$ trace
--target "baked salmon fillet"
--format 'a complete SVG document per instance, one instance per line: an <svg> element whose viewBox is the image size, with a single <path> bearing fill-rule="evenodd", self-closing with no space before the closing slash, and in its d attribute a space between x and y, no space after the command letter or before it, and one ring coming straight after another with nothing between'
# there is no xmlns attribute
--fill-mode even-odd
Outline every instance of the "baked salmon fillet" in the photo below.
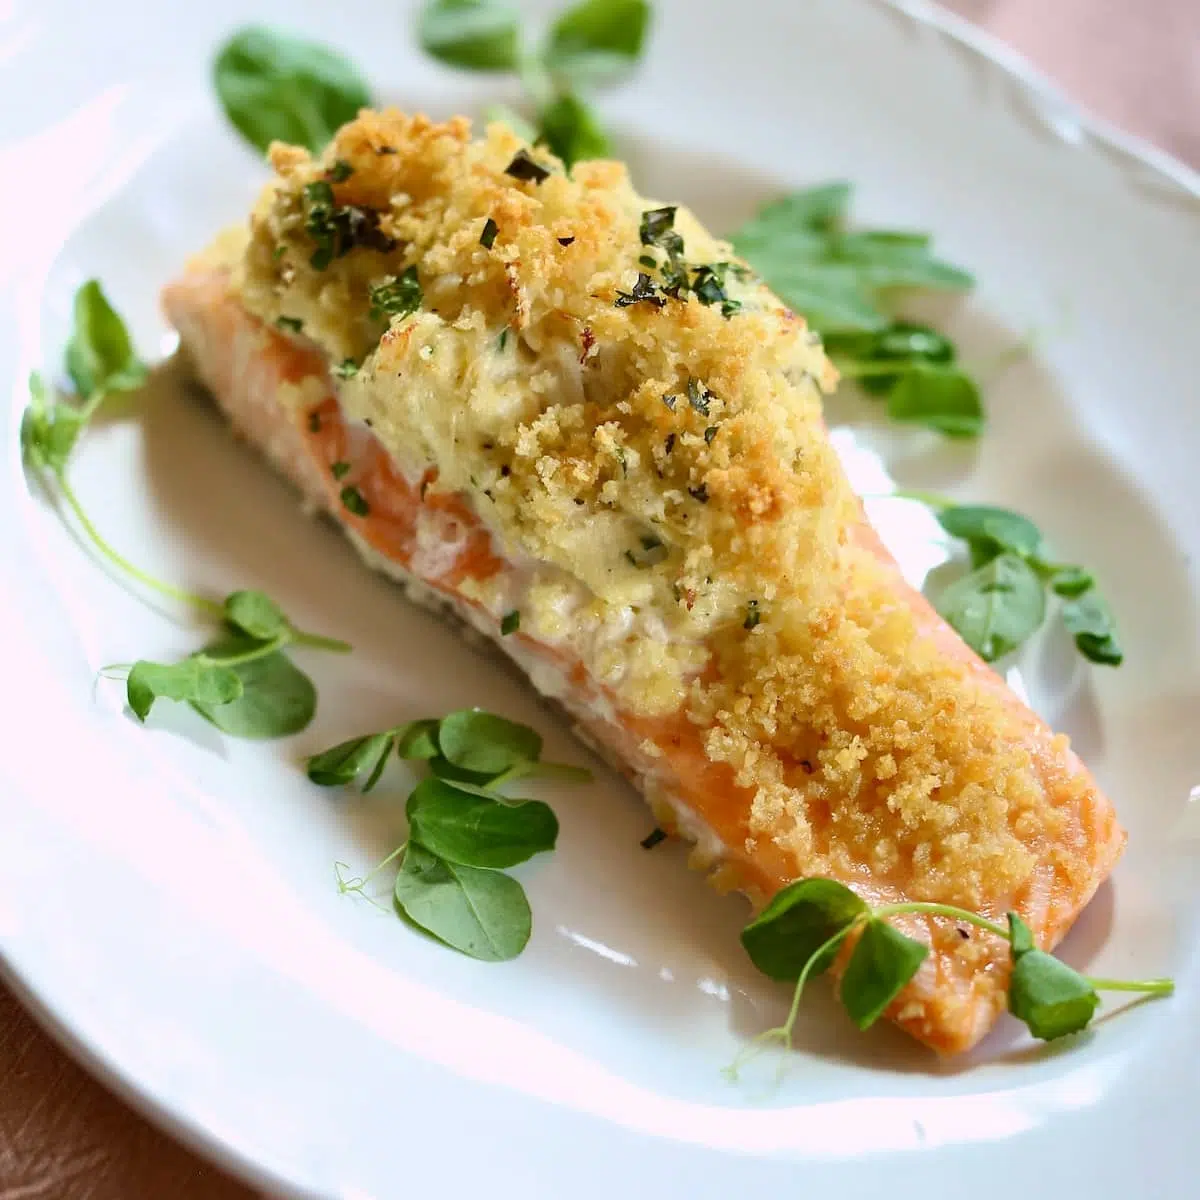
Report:
<svg viewBox="0 0 1200 1200"><path fill-rule="evenodd" d="M817 338L684 209L661 208L639 196L617 162L562 165L497 123L473 142L469 122L363 111L317 160L293 146L271 147L272 178L245 227L225 234L164 292L165 307L199 376L232 422L315 506L337 519L368 561L492 638L640 790L664 828L695 843L692 860L720 889L743 891L757 909L797 877L831 876L874 904L919 900L961 906L998 920L1014 908L1047 950L1059 941L1116 863L1125 839L1110 804L1062 736L1055 735L908 585L868 524L825 432L820 398L837 380ZM944 919L908 914L895 923L933 950L886 1015L940 1053L964 1052L983 1036L1006 1005L1008 943Z"/></svg>

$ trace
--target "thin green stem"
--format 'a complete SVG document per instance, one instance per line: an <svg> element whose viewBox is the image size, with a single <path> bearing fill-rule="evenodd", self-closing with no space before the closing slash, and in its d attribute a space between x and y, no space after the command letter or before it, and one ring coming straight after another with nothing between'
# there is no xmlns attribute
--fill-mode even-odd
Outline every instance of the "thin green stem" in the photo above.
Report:
<svg viewBox="0 0 1200 1200"><path fill-rule="evenodd" d="M792 1034L798 1014L800 1002L805 986L815 966L827 952L837 947L856 927L862 923L862 919L856 919L834 934L816 950L805 964L798 978L787 1018L782 1028L784 1045L790 1050L792 1045Z"/></svg>
<svg viewBox="0 0 1200 1200"><path fill-rule="evenodd" d="M293 630L292 639L294 645L340 653L349 653L352 649L351 645L341 640L297 630Z"/></svg>
<svg viewBox="0 0 1200 1200"><path fill-rule="evenodd" d="M1096 990L1146 993L1156 995L1170 995L1174 993L1175 987L1174 980L1167 978L1131 981L1084 976L1088 983Z"/></svg>
<svg viewBox="0 0 1200 1200"><path fill-rule="evenodd" d="M517 69L517 73L522 86L539 111L549 105L554 97L555 87L553 78L535 54L525 52L521 54Z"/></svg>
<svg viewBox="0 0 1200 1200"><path fill-rule="evenodd" d="M873 910L872 916L879 918L906 913L913 913L945 917L958 921L963 921L1003 938L1007 941L1009 937L1008 929L967 910L948 905L929 902L902 902L879 907Z"/></svg>
<svg viewBox="0 0 1200 1200"><path fill-rule="evenodd" d="M843 379L880 378L903 375L910 369L910 365L902 361L871 363L832 359L833 363Z"/></svg>
<svg viewBox="0 0 1200 1200"><path fill-rule="evenodd" d="M226 656L212 656L202 652L194 656L205 663L216 666L229 667L241 665L267 657L289 644L292 639L289 633L283 633L267 641L261 643L239 654Z"/></svg>
<svg viewBox="0 0 1200 1200"><path fill-rule="evenodd" d="M164 596L218 615L222 613L222 604L210 598L176 587L155 578L132 563L106 541L83 508L62 470L54 473L62 494L80 526L97 550L115 566L140 584Z"/></svg>
<svg viewBox="0 0 1200 1200"><path fill-rule="evenodd" d="M866 499L904 499L919 502L933 509L938 510L955 506L959 502L945 496L931 491L919 489L898 489L892 492L862 497Z"/></svg>

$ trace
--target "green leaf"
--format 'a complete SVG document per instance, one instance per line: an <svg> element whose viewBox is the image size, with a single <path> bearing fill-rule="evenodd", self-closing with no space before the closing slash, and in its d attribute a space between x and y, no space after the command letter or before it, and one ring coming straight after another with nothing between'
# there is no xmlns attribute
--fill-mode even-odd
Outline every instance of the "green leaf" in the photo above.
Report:
<svg viewBox="0 0 1200 1200"><path fill-rule="evenodd" d="M421 46L430 55L449 65L470 70L489 71L515 70L519 62L519 16L510 6L488 0L430 0L423 8L418 18L418 38Z"/></svg>
<svg viewBox="0 0 1200 1200"><path fill-rule="evenodd" d="M765 249L749 247L741 251L749 264L793 311L805 317L811 327L823 333L833 332L882 330L889 324L886 316L862 291L855 269L842 264L804 263L781 258L773 247Z"/></svg>
<svg viewBox="0 0 1200 1200"><path fill-rule="evenodd" d="M984 424L984 411L978 387L965 373L953 367L916 364L899 381L888 397L888 415L892 420L923 425L949 437L974 438L981 434Z"/></svg>
<svg viewBox="0 0 1200 1200"><path fill-rule="evenodd" d="M590 782L593 777L591 772L586 768L555 762L527 762L505 772L506 778L549 779L569 783L577 783Z"/></svg>
<svg viewBox="0 0 1200 1200"><path fill-rule="evenodd" d="M785 230L809 230L823 234L836 229L844 220L852 198L853 186L846 181L833 181L790 193L762 207L756 216L733 236L734 241L745 235L756 237Z"/></svg>
<svg viewBox="0 0 1200 1200"><path fill-rule="evenodd" d="M811 957L835 934L868 911L867 905L850 889L835 881L821 878L796 880L779 892L756 918L745 927L741 935L742 943L757 969L773 979L781 981L795 981ZM818 974L829 966L833 955L827 955L825 961L815 965L811 974Z"/></svg>
<svg viewBox="0 0 1200 1200"><path fill-rule="evenodd" d="M903 988L913 977L928 954L928 947L923 943L908 937L883 920L871 919L866 923L855 947L840 984L840 996L845 1009L861 1031L875 1023Z"/></svg>
<svg viewBox="0 0 1200 1200"><path fill-rule="evenodd" d="M273 140L305 146L313 153L319 152L342 125L356 117L358 110L371 104L369 86L349 60L330 48L262 26L247 26L235 33L221 49L215 61L213 76L218 98L229 120L248 142L264 153Z"/></svg>
<svg viewBox="0 0 1200 1200"><path fill-rule="evenodd" d="M1004 553L950 585L937 599L935 606L939 613L985 661L992 662L1019 646L1040 627L1045 615L1045 594L1041 579L1023 558L1011 553Z"/></svg>
<svg viewBox="0 0 1200 1200"><path fill-rule="evenodd" d="M649 0L583 0L560 15L551 27L542 54L543 63L552 71L569 76L581 76L594 81L617 74L629 68L641 55L650 19Z"/></svg>
<svg viewBox="0 0 1200 1200"><path fill-rule="evenodd" d="M542 738L532 729L478 709L469 709L452 713L442 719L439 726L438 741L442 756L453 766L490 776L498 775L520 763L538 760L542 746Z"/></svg>
<svg viewBox="0 0 1200 1200"><path fill-rule="evenodd" d="M202 701L193 701L193 707L219 729L232 736L254 739L264 739L287 736L301 731L309 724L316 710L316 690L310 678L292 663L281 650L231 667L242 683L243 693L237 700L218 706ZM208 645L202 653L216 662L252 651L258 643L241 635L231 635Z"/></svg>
<svg viewBox="0 0 1200 1200"><path fill-rule="evenodd" d="M66 368L81 398L88 399L97 394L136 388L144 382L148 370L137 356L124 322L110 304L98 281L93 279L86 282L76 292L73 304L73 327L66 349Z"/></svg>
<svg viewBox="0 0 1200 1200"><path fill-rule="evenodd" d="M538 140L545 143L564 163L568 169L578 161L606 157L610 150L609 143L593 110L574 94L568 93L560 96L540 111Z"/></svg>
<svg viewBox="0 0 1200 1200"><path fill-rule="evenodd" d="M558 821L549 806L540 801L506 802L461 791L442 779L430 778L419 784L409 798L406 811L410 822L410 836L426 848L449 862L481 868L507 868L527 860L535 854L553 849L558 835Z"/></svg>
<svg viewBox="0 0 1200 1200"><path fill-rule="evenodd" d="M481 961L505 961L516 957L525 947L531 932L531 911L520 883L501 872L448 863L415 842L409 842L395 883L394 894L397 905L411 921L445 943Z"/></svg>
<svg viewBox="0 0 1200 1200"><path fill-rule="evenodd" d="M1099 1004L1098 994L1086 978L1058 959L1038 949L1027 949L1015 958L1009 984L1009 1011L1026 1024L1035 1037L1047 1041L1081 1031L1089 1024Z"/></svg>
<svg viewBox="0 0 1200 1200"><path fill-rule="evenodd" d="M396 742L398 756L403 759L418 760L427 760L439 756L439 751L436 738L439 721L435 719L421 719L410 722L396 730Z"/></svg>
<svg viewBox="0 0 1200 1200"><path fill-rule="evenodd" d="M393 745L394 735L390 730L348 740L309 758L306 764L308 779L322 786L341 786L351 782L364 772L370 772L364 791L369 791L382 768Z"/></svg>
<svg viewBox="0 0 1200 1200"><path fill-rule="evenodd" d="M929 252L927 240L917 241L918 235L896 234L872 231L838 234L831 242L830 255L835 260L854 264L859 270L863 285L874 288L907 287L959 290L971 288L975 282L971 274L960 268L933 258Z"/></svg>
<svg viewBox="0 0 1200 1200"><path fill-rule="evenodd" d="M243 693L243 682L232 669L208 664L195 658L189 658L175 664L159 664L141 659L132 666L127 679L127 700L131 709L141 722L145 720L157 698L222 706L237 700Z"/></svg>
<svg viewBox="0 0 1200 1200"><path fill-rule="evenodd" d="M954 361L956 353L953 343L930 327L896 319L884 330L873 333L835 333L825 337L825 348L843 374L854 380L865 390L874 394L883 394L890 390L909 367L923 363L946 364ZM893 373L887 372L884 367L894 362L898 369Z"/></svg>
<svg viewBox="0 0 1200 1200"><path fill-rule="evenodd" d="M1011 953L1014 961L1021 956L1035 948L1032 931L1026 922L1014 911L1008 911L1007 916Z"/></svg>
<svg viewBox="0 0 1200 1200"><path fill-rule="evenodd" d="M275 602L263 592L254 590L241 590L230 594L224 601L225 619L237 629L257 640L268 641L287 633L291 627L289 621Z"/></svg>
<svg viewBox="0 0 1200 1200"><path fill-rule="evenodd" d="M20 435L23 456L29 463L58 472L63 470L85 424L82 412L68 403L49 399L49 390L39 374L34 371L29 378L30 402L22 416Z"/></svg>
<svg viewBox="0 0 1200 1200"><path fill-rule="evenodd" d="M431 757L427 761L431 772L439 778L466 785L474 785L486 790L486 785L500 773L473 771L456 766L439 754Z"/></svg>
<svg viewBox="0 0 1200 1200"><path fill-rule="evenodd" d="M1123 653L1116 636L1115 621L1106 603L1098 591L1093 587L1064 600L1061 610L1063 623L1072 635L1081 654L1090 661L1105 665L1119 666L1123 660Z"/></svg>
<svg viewBox="0 0 1200 1200"><path fill-rule="evenodd" d="M513 109L505 105L496 104L486 107L483 111L483 118L485 123L500 122L507 125L519 139L531 144L537 139L537 131L531 123Z"/></svg>
<svg viewBox="0 0 1200 1200"><path fill-rule="evenodd" d="M1024 557L1036 555L1042 546L1042 534L1035 524L1023 515L1003 508L984 505L953 505L936 512L939 522L950 535L967 540L985 562L1006 550Z"/></svg>
<svg viewBox="0 0 1200 1200"><path fill-rule="evenodd" d="M1077 597L1095 586L1094 576L1083 567L1071 565L1063 565L1055 568L1051 580L1051 587L1056 594L1065 597Z"/></svg>

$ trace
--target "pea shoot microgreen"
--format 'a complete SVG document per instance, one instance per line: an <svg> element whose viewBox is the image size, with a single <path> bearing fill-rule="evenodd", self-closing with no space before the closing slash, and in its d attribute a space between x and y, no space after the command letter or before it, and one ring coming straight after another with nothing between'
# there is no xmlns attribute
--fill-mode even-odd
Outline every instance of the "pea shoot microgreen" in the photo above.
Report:
<svg viewBox="0 0 1200 1200"><path fill-rule="evenodd" d="M533 729L476 708L452 713L438 720L421 719L345 741L306 760L309 779L323 786L344 786L365 775L364 793L376 785L393 750L401 758L426 760L432 773L412 790L406 803L409 837L366 876L348 879L343 874L344 864L335 864L339 890L362 892L368 881L399 860L393 891L394 903L403 916L452 947L483 961L502 961L518 955L528 939L532 923L528 902L520 882L500 873L556 846L559 825L551 808L542 801L515 799L498 790L505 782L543 774L562 780L586 781L591 775L581 768L539 761L543 742Z"/></svg>
<svg viewBox="0 0 1200 1200"><path fill-rule="evenodd" d="M838 181L795 192L763 207L755 217L729 236L736 250L790 307L822 334L827 351L844 378L855 380L864 391L885 398L890 419L925 426L951 437L976 437L983 429L984 411L977 383L957 364L955 347L949 339L928 326L905 321L895 314L896 298L913 289L966 290L975 282L969 273L933 256L929 234L908 231L847 229L846 222L852 191L850 184Z"/></svg>
<svg viewBox="0 0 1200 1200"><path fill-rule="evenodd" d="M585 93L626 73L642 57L651 15L649 0L582 0L558 14L539 45L531 49L514 8L494 0L427 0L417 18L417 38L423 50L446 65L465 70L508 73L517 76L536 116L532 127L519 114L493 109L491 117L505 120L522 138L546 145L570 168L576 161L608 155L610 143Z"/></svg>
<svg viewBox="0 0 1200 1200"><path fill-rule="evenodd" d="M1042 626L1053 599L1057 599L1059 616L1081 655L1093 663L1118 667L1124 658L1114 618L1091 572L1081 566L1057 562L1050 558L1041 529L1024 514L996 506L957 504L946 498L925 492L901 491L895 497L919 501L932 508L945 532L966 542L972 569L932 598L938 611L985 661L991 662L1018 648Z"/></svg>
<svg viewBox="0 0 1200 1200"><path fill-rule="evenodd" d="M301 145L317 154L339 128L372 102L369 87L355 66L339 53L323 45L260 26L248 26L237 31L221 48L213 65L213 79L217 96L226 116L246 141L263 153L274 140Z"/></svg>
<svg viewBox="0 0 1200 1200"><path fill-rule="evenodd" d="M81 286L74 299L72 328L65 353L65 371L79 390L76 398L55 397L39 375L30 379L30 403L22 420L21 439L25 461L46 487L64 501L78 528L106 561L142 587L189 606L223 623L223 635L203 650L173 664L139 660L127 666L106 668L105 677L125 678L127 703L137 719L144 722L158 698L188 703L219 728L232 735L255 738L283 736L307 726L315 710L316 692L311 680L290 662L282 650L291 646L343 651L350 649L345 643L295 628L275 602L260 591L239 590L222 601L160 581L122 555L103 536L83 507L68 478L69 459L88 423L108 396L138 388L147 378L147 369L137 356L125 325L94 279Z"/></svg>
<svg viewBox="0 0 1200 1200"><path fill-rule="evenodd" d="M1012 965L1008 988L1009 1011L1025 1023L1035 1037L1048 1041L1085 1030L1099 1005L1098 991L1115 990L1159 996L1171 995L1175 987L1169 978L1127 981L1090 978L1035 946L1031 930L1017 912L1008 913L1006 926L956 906L917 901L871 907L846 885L828 878L806 878L787 884L743 930L742 943L755 966L770 978L794 983L793 1000L784 1023L757 1036L729 1069L731 1076L764 1043L777 1042L790 1050L802 995L808 982L831 968L847 940L853 945L842 971L839 989L840 1002L860 1030L868 1029L880 1018L921 967L929 952L928 945L901 932L888 919L905 914L919 914L975 927L1008 943Z"/></svg>

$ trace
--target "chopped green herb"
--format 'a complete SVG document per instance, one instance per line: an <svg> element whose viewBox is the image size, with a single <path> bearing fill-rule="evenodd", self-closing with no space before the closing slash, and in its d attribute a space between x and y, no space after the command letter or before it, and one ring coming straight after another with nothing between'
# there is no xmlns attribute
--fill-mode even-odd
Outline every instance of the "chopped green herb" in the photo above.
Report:
<svg viewBox="0 0 1200 1200"><path fill-rule="evenodd" d="M354 174L354 170L353 166L344 160L338 159L328 171L326 176L334 183L339 183L344 182Z"/></svg>
<svg viewBox="0 0 1200 1200"><path fill-rule="evenodd" d="M505 173L517 180L539 184L549 177L550 171L533 159L525 148L520 148L512 160L505 169Z"/></svg>
<svg viewBox="0 0 1200 1200"><path fill-rule="evenodd" d="M743 627L747 630L752 630L760 624L762 617L758 600L753 599L748 602L746 616L743 622Z"/></svg>
<svg viewBox="0 0 1200 1200"><path fill-rule="evenodd" d="M665 394L663 397L663 402L669 410L674 411L678 401L678 395L674 394Z"/></svg>
<svg viewBox="0 0 1200 1200"><path fill-rule="evenodd" d="M711 425L705 428L703 436L706 443L707 444L711 445L719 430L719 426L715 425Z"/></svg>
<svg viewBox="0 0 1200 1200"><path fill-rule="evenodd" d="M655 286L649 275L644 272L639 272L631 292L617 291L617 297L614 302L617 307L624 308L640 303L648 303L656 308L662 308L666 302L664 298L657 294Z"/></svg>
<svg viewBox="0 0 1200 1200"><path fill-rule="evenodd" d="M503 636L509 635L519 630L520 626L520 610L512 610L503 616L500 626L500 631Z"/></svg>
<svg viewBox="0 0 1200 1200"><path fill-rule="evenodd" d="M497 346L498 344L498 350L502 352L505 350L509 334L508 328L504 328L499 336Z"/></svg>
<svg viewBox="0 0 1200 1200"><path fill-rule="evenodd" d="M335 480L340 480L346 476L351 470L351 463L344 461L337 461L332 464L330 470Z"/></svg>
<svg viewBox="0 0 1200 1200"><path fill-rule="evenodd" d="M419 309L423 298L416 266L410 266L399 277L389 276L381 284L369 286L370 309L368 315L374 321L386 316L390 318L408 316Z"/></svg>
<svg viewBox="0 0 1200 1200"><path fill-rule="evenodd" d="M656 827L645 838L640 841L640 846L645 850L650 850L667 839L668 835L663 829Z"/></svg>
<svg viewBox="0 0 1200 1200"><path fill-rule="evenodd" d="M339 364L332 368L332 373L336 378L347 379L355 377L360 369L360 364L351 358L346 358Z"/></svg>
<svg viewBox="0 0 1200 1200"><path fill-rule="evenodd" d="M693 378L689 378L687 386L687 394L689 403L694 410L705 417L710 416L710 402L713 395L703 383Z"/></svg>
<svg viewBox="0 0 1200 1200"><path fill-rule="evenodd" d="M298 318L282 315L276 319L276 323L279 327L298 334L303 332L303 321Z"/></svg>
<svg viewBox="0 0 1200 1200"><path fill-rule="evenodd" d="M653 246L663 249L669 256L676 257L684 253L684 243L681 235L674 230L674 221L677 210L677 206L666 206L655 210L647 210L642 213L639 230L640 241L644 245Z"/></svg>
<svg viewBox="0 0 1200 1200"><path fill-rule="evenodd" d="M344 507L353 514L361 518L369 515L369 504L357 487L353 485L348 485L340 490L340 498Z"/></svg>
<svg viewBox="0 0 1200 1200"><path fill-rule="evenodd" d="M396 248L396 240L382 230L380 213L376 210L350 205L337 205L331 185L327 180L316 180L304 186L303 193L305 208L305 229L315 247L309 261L314 270L326 270L333 261L359 246L386 254Z"/></svg>
<svg viewBox="0 0 1200 1200"><path fill-rule="evenodd" d="M495 221L489 216L485 221L479 240L481 245L487 249L492 249L498 232L498 227Z"/></svg>
<svg viewBox="0 0 1200 1200"><path fill-rule="evenodd" d="M643 255L638 258L638 264L650 270L656 269L658 264L656 259L648 255Z"/></svg>

